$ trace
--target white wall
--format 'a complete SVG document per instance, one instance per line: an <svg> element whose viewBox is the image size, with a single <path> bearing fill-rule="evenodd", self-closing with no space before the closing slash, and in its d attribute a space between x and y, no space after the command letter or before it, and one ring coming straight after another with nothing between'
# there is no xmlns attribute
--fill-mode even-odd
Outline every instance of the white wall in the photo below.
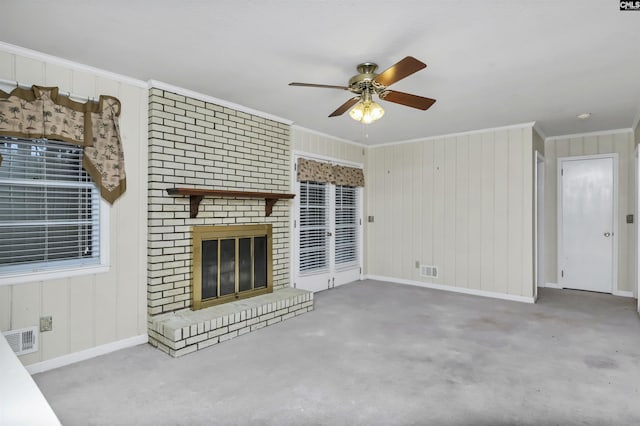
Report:
<svg viewBox="0 0 640 426"><path fill-rule="evenodd" d="M611 132L575 135L545 139L546 182L545 187L545 265L546 283L558 283L557 270L557 158L563 157L613 153L619 153L618 186L618 283L617 287L619 291L629 292L633 291L633 283L635 272L634 224L626 224L626 215L634 213L635 194L634 171L634 143L633 132L629 129Z"/></svg>
<svg viewBox="0 0 640 426"><path fill-rule="evenodd" d="M366 153L368 148L362 145L352 142L343 140L294 125L291 128L291 134L292 150L294 151L310 153L332 158L362 164L366 166Z"/></svg>
<svg viewBox="0 0 640 426"><path fill-rule="evenodd" d="M368 198L367 215L373 215L376 222L369 224L367 251L369 275L436 284L470 290L531 298L533 290L533 214L533 132L531 124L428 139L411 143L373 147L369 149L366 193ZM415 265L416 261L426 265L437 265L440 271L438 278L421 278Z"/></svg>
<svg viewBox="0 0 640 426"><path fill-rule="evenodd" d="M148 94L144 82L139 84L107 73L27 51L23 52L0 45L0 79L14 80L27 85L57 86L62 91L96 98L101 94L116 96L122 103L120 122L124 150L127 179L127 192L110 207L110 270L106 273L12 285L0 286L0 332L38 324L40 316L53 315L53 331L40 334L40 351L20 357L23 364L28 365L129 338L146 334L146 296L147 162L147 114Z"/></svg>

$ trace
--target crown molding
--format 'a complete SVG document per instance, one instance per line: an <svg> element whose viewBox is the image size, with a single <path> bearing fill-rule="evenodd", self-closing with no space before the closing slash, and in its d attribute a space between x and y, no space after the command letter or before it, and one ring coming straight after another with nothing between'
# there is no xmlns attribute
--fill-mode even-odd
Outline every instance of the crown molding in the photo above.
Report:
<svg viewBox="0 0 640 426"><path fill-rule="evenodd" d="M238 104L220 99L178 86L152 79L147 82L148 88L150 89L155 88L164 90L199 100L211 103L238 111L270 120L291 126L293 121L277 116L261 111L257 110Z"/></svg>
<svg viewBox="0 0 640 426"><path fill-rule="evenodd" d="M633 133L633 128L624 128L622 129L617 129L602 131L587 132L554 136L549 137L545 138L545 142L547 141L551 141L563 139L567 139L581 137L597 136L628 133Z"/></svg>
<svg viewBox="0 0 640 426"><path fill-rule="evenodd" d="M0 51L24 57L49 63L79 71L86 72L141 88L147 88L147 84L145 81L91 66L65 59L41 52L25 48L0 41Z"/></svg>
<svg viewBox="0 0 640 426"><path fill-rule="evenodd" d="M401 145L440 139L479 134L495 131L499 131L515 129L533 128L535 122L526 122L528 123L523 123L498 127L482 129L453 133L426 137L394 142L372 145L368 147L372 148L376 148L397 145Z"/></svg>
<svg viewBox="0 0 640 426"><path fill-rule="evenodd" d="M370 146L357 142L345 139L328 134L315 130L307 128L294 124L293 123L292 129L301 131L313 134L334 140L340 142L356 146L362 148L370 148Z"/></svg>

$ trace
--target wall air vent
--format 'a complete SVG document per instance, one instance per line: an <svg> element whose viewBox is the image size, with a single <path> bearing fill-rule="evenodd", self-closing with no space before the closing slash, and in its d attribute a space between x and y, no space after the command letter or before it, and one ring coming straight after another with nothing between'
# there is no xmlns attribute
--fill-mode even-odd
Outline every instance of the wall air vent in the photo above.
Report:
<svg viewBox="0 0 640 426"><path fill-rule="evenodd" d="M22 355L38 351L38 327L36 326L2 332L12 350L18 355Z"/></svg>
<svg viewBox="0 0 640 426"><path fill-rule="evenodd" d="M438 270L437 266L427 265L420 265L420 276L422 277L426 277L437 278L438 276Z"/></svg>

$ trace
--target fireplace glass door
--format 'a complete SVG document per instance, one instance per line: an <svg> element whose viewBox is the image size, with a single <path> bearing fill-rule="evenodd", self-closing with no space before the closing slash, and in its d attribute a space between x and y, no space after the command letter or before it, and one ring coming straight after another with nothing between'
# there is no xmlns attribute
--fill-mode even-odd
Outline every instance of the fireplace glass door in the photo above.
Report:
<svg viewBox="0 0 640 426"><path fill-rule="evenodd" d="M245 226L193 227L193 255L192 308L196 309L271 291L271 225L247 225Z"/></svg>

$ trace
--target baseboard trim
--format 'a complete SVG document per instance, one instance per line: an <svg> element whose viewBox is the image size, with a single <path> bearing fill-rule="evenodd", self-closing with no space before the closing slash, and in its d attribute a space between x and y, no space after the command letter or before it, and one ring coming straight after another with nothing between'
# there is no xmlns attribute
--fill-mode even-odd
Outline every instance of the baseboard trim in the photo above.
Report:
<svg viewBox="0 0 640 426"><path fill-rule="evenodd" d="M389 277L374 275L366 275L364 278L381 281L385 281L402 284L434 289L471 295L491 298L533 304L535 302L533 297L528 297L473 289L464 288L432 283Z"/></svg>
<svg viewBox="0 0 640 426"><path fill-rule="evenodd" d="M144 334L113 342L55 358L25 366L26 370L32 375L68 365L89 359L123 349L143 344L148 342L148 335Z"/></svg>
<svg viewBox="0 0 640 426"><path fill-rule="evenodd" d="M545 283L545 287L548 288L561 289L565 288L564 287L556 283Z"/></svg>
<svg viewBox="0 0 640 426"><path fill-rule="evenodd" d="M620 291L618 290L611 293L615 296L623 297L634 298L633 292L629 291Z"/></svg>

